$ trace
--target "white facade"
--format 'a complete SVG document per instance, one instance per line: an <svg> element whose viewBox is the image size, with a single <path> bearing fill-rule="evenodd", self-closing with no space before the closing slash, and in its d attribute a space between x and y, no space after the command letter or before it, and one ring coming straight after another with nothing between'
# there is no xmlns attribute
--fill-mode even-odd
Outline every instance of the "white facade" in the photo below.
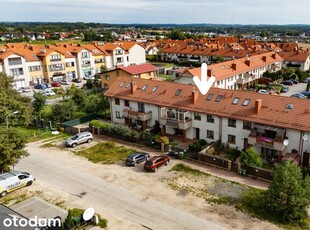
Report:
<svg viewBox="0 0 310 230"><path fill-rule="evenodd" d="M82 78L92 76L95 74L94 58L91 52L86 49L83 49L78 53L76 57L77 61L77 72L81 79Z"/></svg>
<svg viewBox="0 0 310 230"><path fill-rule="evenodd" d="M15 54L12 54L3 60L3 72L5 72L7 76L9 76L13 78L13 87L17 88L24 87L28 87L29 85L29 76L28 69L27 67L25 58L19 55Z"/></svg>
<svg viewBox="0 0 310 230"><path fill-rule="evenodd" d="M146 58L145 49L141 46L137 44L134 45L134 46L130 48L127 63L127 65L137 65L146 63Z"/></svg>

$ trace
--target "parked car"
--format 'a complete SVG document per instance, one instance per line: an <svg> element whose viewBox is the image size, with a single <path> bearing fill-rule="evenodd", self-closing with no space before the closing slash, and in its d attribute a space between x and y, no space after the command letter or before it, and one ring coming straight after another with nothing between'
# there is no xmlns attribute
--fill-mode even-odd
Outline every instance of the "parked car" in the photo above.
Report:
<svg viewBox="0 0 310 230"><path fill-rule="evenodd" d="M258 93L263 94L269 94L269 92L268 91L264 89L260 89L258 92Z"/></svg>
<svg viewBox="0 0 310 230"><path fill-rule="evenodd" d="M307 97L310 98L310 92L308 91L304 91L300 94L302 94Z"/></svg>
<svg viewBox="0 0 310 230"><path fill-rule="evenodd" d="M69 147L74 147L72 148L76 147L78 144L87 143L85 142L89 143L92 142L93 138L92 134L89 132L82 132L77 134L65 141L65 145Z"/></svg>
<svg viewBox="0 0 310 230"><path fill-rule="evenodd" d="M60 83L63 85L70 85L70 82L68 81L61 81Z"/></svg>
<svg viewBox="0 0 310 230"><path fill-rule="evenodd" d="M93 76L84 76L84 78L83 76L84 80L89 80L87 79L95 80L95 77Z"/></svg>
<svg viewBox="0 0 310 230"><path fill-rule="evenodd" d="M46 85L44 84L38 84L34 85L34 88L37 89L43 89L41 90L46 89Z"/></svg>
<svg viewBox="0 0 310 230"><path fill-rule="evenodd" d="M61 83L59 82L52 82L51 86L52 84L52 87L60 87L61 85Z"/></svg>
<svg viewBox="0 0 310 230"><path fill-rule="evenodd" d="M28 87L21 87L16 90L16 91L20 93L31 92L31 89Z"/></svg>
<svg viewBox="0 0 310 230"><path fill-rule="evenodd" d="M288 92L289 91L289 87L285 86L283 88L282 86L281 92L284 93Z"/></svg>
<svg viewBox="0 0 310 230"><path fill-rule="evenodd" d="M151 171L155 172L157 171L159 167L169 164L170 160L168 156L155 156L146 161L144 165L144 169L147 171Z"/></svg>
<svg viewBox="0 0 310 230"><path fill-rule="evenodd" d="M291 80L294 84L298 84L300 82L294 79L290 79L290 82Z"/></svg>
<svg viewBox="0 0 310 230"><path fill-rule="evenodd" d="M147 153L141 152L137 152L132 154L131 154L127 157L126 161L126 165L131 166L135 166L140 163L146 161L150 158L150 155Z"/></svg>
<svg viewBox="0 0 310 230"><path fill-rule="evenodd" d="M308 83L309 79L310 78L307 78L303 80L302 83Z"/></svg>
<svg viewBox="0 0 310 230"><path fill-rule="evenodd" d="M74 78L73 77L72 82L78 83L81 83L83 81L79 78Z"/></svg>
<svg viewBox="0 0 310 230"><path fill-rule="evenodd" d="M46 96L52 96L57 94L52 90L46 90L41 93L44 94Z"/></svg>
<svg viewBox="0 0 310 230"><path fill-rule="evenodd" d="M290 85L290 86L294 84L292 80L286 80L284 81L280 84L286 85Z"/></svg>
<svg viewBox="0 0 310 230"><path fill-rule="evenodd" d="M304 99L309 98L303 94L299 93L295 94L293 94L289 97L299 98L303 98Z"/></svg>

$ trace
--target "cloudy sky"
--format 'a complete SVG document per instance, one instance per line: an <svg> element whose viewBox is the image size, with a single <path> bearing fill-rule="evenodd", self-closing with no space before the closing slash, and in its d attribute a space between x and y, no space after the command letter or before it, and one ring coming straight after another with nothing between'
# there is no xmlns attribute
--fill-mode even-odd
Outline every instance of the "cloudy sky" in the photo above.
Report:
<svg viewBox="0 0 310 230"><path fill-rule="evenodd" d="M166 1L162 0L52 0L1 0L0 6L1 12L0 17L0 21L20 21L61 22L90 22L113 23L204 23L239 24L310 24L310 0L209 0L170 0Z"/></svg>

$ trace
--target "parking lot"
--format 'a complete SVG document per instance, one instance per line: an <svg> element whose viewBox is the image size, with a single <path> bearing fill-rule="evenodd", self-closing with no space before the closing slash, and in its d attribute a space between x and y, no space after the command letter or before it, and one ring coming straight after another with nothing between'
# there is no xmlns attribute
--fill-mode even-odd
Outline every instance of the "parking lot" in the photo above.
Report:
<svg viewBox="0 0 310 230"><path fill-rule="evenodd" d="M286 86L289 87L289 91L286 93L281 93L281 96L291 96L293 94L300 93L306 90L307 83L306 85L306 83L297 83L299 84L295 84L291 86Z"/></svg>

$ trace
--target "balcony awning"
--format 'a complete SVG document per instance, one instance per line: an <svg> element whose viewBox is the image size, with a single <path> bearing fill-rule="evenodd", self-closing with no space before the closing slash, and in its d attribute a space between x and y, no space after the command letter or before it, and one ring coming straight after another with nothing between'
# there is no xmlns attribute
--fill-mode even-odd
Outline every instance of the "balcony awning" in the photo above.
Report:
<svg viewBox="0 0 310 230"><path fill-rule="evenodd" d="M269 130L274 131L280 134L284 134L285 133L285 129L273 127L271 126L266 126L262 125L254 124L254 127L252 128L257 128L258 132L260 130Z"/></svg>

